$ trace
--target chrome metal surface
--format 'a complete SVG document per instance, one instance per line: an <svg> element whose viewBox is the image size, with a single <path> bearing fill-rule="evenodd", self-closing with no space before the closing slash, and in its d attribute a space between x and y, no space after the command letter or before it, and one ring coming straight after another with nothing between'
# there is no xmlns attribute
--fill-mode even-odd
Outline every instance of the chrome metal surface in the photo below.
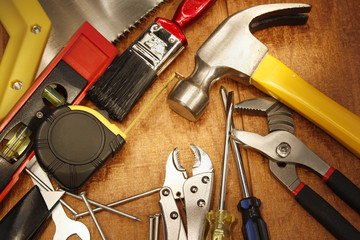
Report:
<svg viewBox="0 0 360 240"><path fill-rule="evenodd" d="M237 145L235 141L231 138L231 142L232 148L234 152L236 162L240 179L241 189L242 189L243 197L246 198L250 197L250 194L246 177L245 169L244 168L242 158L240 152L240 150ZM224 109L226 115L227 98L227 94L226 89L222 86L220 89L220 93L222 98ZM232 119L231 127L234 128L234 124ZM235 107L234 110L235 112Z"/></svg>
<svg viewBox="0 0 360 240"><path fill-rule="evenodd" d="M111 42L128 32L138 24L143 18L156 9L164 0L123 0L119 1L113 0L93 0L83 1L79 0L67 1L45 0L39 0L39 1L52 23L52 28L50 34L38 72L38 75L55 56L64 45L84 22L87 21L93 26L106 38Z"/></svg>
<svg viewBox="0 0 360 240"><path fill-rule="evenodd" d="M96 228L97 228L102 239L105 240L106 238L96 218L86 197L85 194L85 192L81 192L80 195L80 196L84 202L96 226Z"/></svg>
<svg viewBox="0 0 360 240"><path fill-rule="evenodd" d="M159 204L161 208L164 225L165 239L201 239L204 226L205 217L210 208L214 178L213 166L209 157L202 149L194 145L190 145L195 157L195 163L192 170L193 176L189 178L187 177L185 169L180 165L178 158L178 148L172 151L167 161L166 168L166 174L164 184L164 186L160 192L160 200ZM178 208L176 203L176 199L181 199L184 198L187 224L187 231L186 231Z"/></svg>
<svg viewBox="0 0 360 240"><path fill-rule="evenodd" d="M202 239L202 235L204 228L204 224L206 215L209 211L211 205L211 201L213 186L214 178L214 174L211 170L211 172L203 173L195 175L187 180L184 185L184 191L186 212L187 230L187 238L190 240L192 239L197 240ZM191 191L192 186L196 186L197 190L196 192ZM210 181L203 181L205 176Z"/></svg>
<svg viewBox="0 0 360 240"><path fill-rule="evenodd" d="M158 188L139 194L123 199L106 205L108 207L114 207L127 202L143 197L153 194L160 191L161 189L162 188ZM80 218L89 214L91 214L87 211L76 214L74 214L74 219ZM99 207L94 209L93 210L94 213L104 210L103 208Z"/></svg>
<svg viewBox="0 0 360 240"><path fill-rule="evenodd" d="M192 169L192 175L195 176L195 175L204 173L209 172L213 172L213 166L211 161L210 158L205 151L193 144L191 144L190 147L192 150L194 154L195 158L195 162Z"/></svg>
<svg viewBox="0 0 360 240"><path fill-rule="evenodd" d="M173 192L175 199L184 198L183 190L183 186L185 182L188 177L186 171L181 165L178 158L178 152L179 152L178 148L175 148L170 154L167 161L166 165L166 169L165 180L163 186L170 187Z"/></svg>
<svg viewBox="0 0 360 240"><path fill-rule="evenodd" d="M140 221L142 220L136 217L118 210L105 205L93 200L89 199L86 200L93 205L101 208L108 211L115 213L119 215L124 216L133 220ZM77 195L66 191L64 191L65 193L66 194L80 200L84 199L82 197L82 196ZM90 211L89 213L91 214ZM76 216L78 216L77 214Z"/></svg>
<svg viewBox="0 0 360 240"><path fill-rule="evenodd" d="M184 225L180 217L175 218L171 216L175 214L180 215L175 199L176 197L175 195L169 187L164 187L160 192L160 198L159 205L161 209L163 218L164 232L165 236L163 237L167 240L186 240L186 234ZM166 190L170 193L167 195L162 194L162 193L165 189Z"/></svg>
<svg viewBox="0 0 360 240"><path fill-rule="evenodd" d="M295 134L295 130L294 125L292 114L289 108L275 99L270 97L262 97L260 98L255 98L246 100L235 104L234 111L239 113L252 114L267 116L268 122L269 132L280 130L286 131Z"/></svg>
<svg viewBox="0 0 360 240"><path fill-rule="evenodd" d="M168 31L161 26L156 23L151 24L147 30L137 39L132 47L132 51L140 57L159 75L164 69L164 64L165 66L169 65L168 61L172 61L184 48L181 42L174 36Z"/></svg>
<svg viewBox="0 0 360 240"><path fill-rule="evenodd" d="M149 219L149 238L147 239L151 240L154 240L154 236L153 238L154 232L154 216L152 215L148 217Z"/></svg>
<svg viewBox="0 0 360 240"><path fill-rule="evenodd" d="M286 131L275 131L265 136L262 136L256 133L255 133L233 129L231 134L233 139L244 147L254 149L261 153L272 161L296 164L300 164L308 167L312 169L318 173L322 176L327 172L330 166L326 163L313 152L303 143L297 138L292 134ZM276 148L283 142L287 143L291 148L291 152L287 156L283 157L278 156L276 152Z"/></svg>
<svg viewBox="0 0 360 240"><path fill-rule="evenodd" d="M76 234L83 240L90 240L90 234L88 229L83 223L76 221L72 220L68 218L64 210L60 204L58 204L53 208L52 213L52 218L56 227L56 229L53 240L62 240L66 239L71 236ZM27 165L27 166L39 179L53 190L54 190L49 179L47 175L41 168L38 164L34 156ZM35 180L33 180L34 184L38 185L40 189L46 190Z"/></svg>
<svg viewBox="0 0 360 240"><path fill-rule="evenodd" d="M251 84L251 77L265 55L268 51L268 48L253 36L250 30L251 24L278 16L307 12L311 10L311 5L305 4L288 4L273 4L261 5L249 8L234 14L223 21L198 50L195 56L195 66L194 70L190 76L184 80L178 82L168 96L168 104L173 110L182 116L192 121L196 121L202 114L209 102L209 91L211 86L218 80L223 77L230 77L240 82L247 84ZM267 24L263 24L262 28L267 27ZM281 24L286 25L286 21Z"/></svg>
<svg viewBox="0 0 360 240"><path fill-rule="evenodd" d="M161 214L155 214L154 216L155 220L154 229L154 240L158 240L159 238L159 226Z"/></svg>
<svg viewBox="0 0 360 240"><path fill-rule="evenodd" d="M296 166L293 164L287 164L283 166L279 166L277 162L269 160L269 166L270 170L279 181L291 192L296 189L297 186L301 183L296 172Z"/></svg>
<svg viewBox="0 0 360 240"><path fill-rule="evenodd" d="M232 92L230 92L227 98L226 122L224 148L223 158L222 169L222 173L220 189L219 204L218 209L220 210L224 210L225 208L226 185L227 181L227 177L228 163L229 155L230 135L232 119L233 105L232 100L233 102L233 96Z"/></svg>

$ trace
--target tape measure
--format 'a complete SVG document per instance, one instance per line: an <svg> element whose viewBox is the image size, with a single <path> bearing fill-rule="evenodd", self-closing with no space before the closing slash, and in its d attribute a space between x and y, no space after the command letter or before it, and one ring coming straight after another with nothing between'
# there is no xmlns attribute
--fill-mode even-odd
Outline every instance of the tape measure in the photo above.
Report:
<svg viewBox="0 0 360 240"><path fill-rule="evenodd" d="M74 105L69 106L63 106L58 108L42 123L35 136L35 153L38 161L42 168L64 189L70 191L75 191L81 188L88 179L111 157L115 155L122 147L125 143L126 135L115 125L99 112L93 109L84 106Z"/></svg>

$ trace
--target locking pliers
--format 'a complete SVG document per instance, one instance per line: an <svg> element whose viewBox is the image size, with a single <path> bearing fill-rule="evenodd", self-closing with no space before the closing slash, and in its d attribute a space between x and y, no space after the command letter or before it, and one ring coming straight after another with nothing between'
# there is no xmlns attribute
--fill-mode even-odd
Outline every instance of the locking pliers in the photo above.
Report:
<svg viewBox="0 0 360 240"><path fill-rule="evenodd" d="M254 149L266 156L269 160L270 170L280 182L284 184L300 204L316 219L336 237L340 239L360 239L360 232L356 229L336 210L319 195L301 181L298 177L296 171L296 166L301 165L305 166L317 172L331 189L350 206L360 214L360 189L341 173L329 165L319 157L294 135L294 124L290 110L279 102L272 98L256 98L241 102L235 105L234 112L249 113L257 113L268 116L269 134L265 136L262 136L256 133L233 129L231 133L234 140L243 147Z"/></svg>
<svg viewBox="0 0 360 240"><path fill-rule="evenodd" d="M179 162L178 157L179 148L175 148L169 155L166 165L166 172L164 184L160 192L160 200L159 204L163 215L165 239L172 239L181 240L190 239L192 240L201 239L204 225L205 217L209 210L211 202L212 191L214 178L213 167L212 163L208 155L200 148L194 145L190 145L195 157L195 163L192 169L192 177L188 178L186 171ZM186 212L187 234L181 218L180 212L175 201L178 199L184 199Z"/></svg>

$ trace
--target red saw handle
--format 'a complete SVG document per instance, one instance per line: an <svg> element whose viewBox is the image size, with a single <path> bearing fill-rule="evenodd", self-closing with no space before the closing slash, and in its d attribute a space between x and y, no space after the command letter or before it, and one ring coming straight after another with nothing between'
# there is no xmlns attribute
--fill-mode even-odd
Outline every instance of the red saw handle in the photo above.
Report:
<svg viewBox="0 0 360 240"><path fill-rule="evenodd" d="M182 29L186 27L188 25L195 21L203 14L214 4L216 0L184 0L182 2L177 9L172 21L177 23Z"/></svg>

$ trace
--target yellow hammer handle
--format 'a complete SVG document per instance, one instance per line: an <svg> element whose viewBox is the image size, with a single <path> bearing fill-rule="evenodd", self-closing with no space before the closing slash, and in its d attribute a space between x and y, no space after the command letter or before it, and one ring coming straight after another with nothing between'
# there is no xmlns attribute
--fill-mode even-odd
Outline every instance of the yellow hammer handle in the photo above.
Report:
<svg viewBox="0 0 360 240"><path fill-rule="evenodd" d="M306 82L285 65L271 55L267 54L259 65L252 77L251 83L260 90L269 95L277 99L281 102L293 109L317 125L337 140L357 156L360 157L360 117L354 114L337 103Z"/></svg>
<svg viewBox="0 0 360 240"><path fill-rule="evenodd" d="M51 23L48 17L37 0L0 0L0 21L9 35L9 39L4 52L3 57L0 63L0 121L6 116L11 109L27 90L30 86L34 78L51 29Z"/></svg>

